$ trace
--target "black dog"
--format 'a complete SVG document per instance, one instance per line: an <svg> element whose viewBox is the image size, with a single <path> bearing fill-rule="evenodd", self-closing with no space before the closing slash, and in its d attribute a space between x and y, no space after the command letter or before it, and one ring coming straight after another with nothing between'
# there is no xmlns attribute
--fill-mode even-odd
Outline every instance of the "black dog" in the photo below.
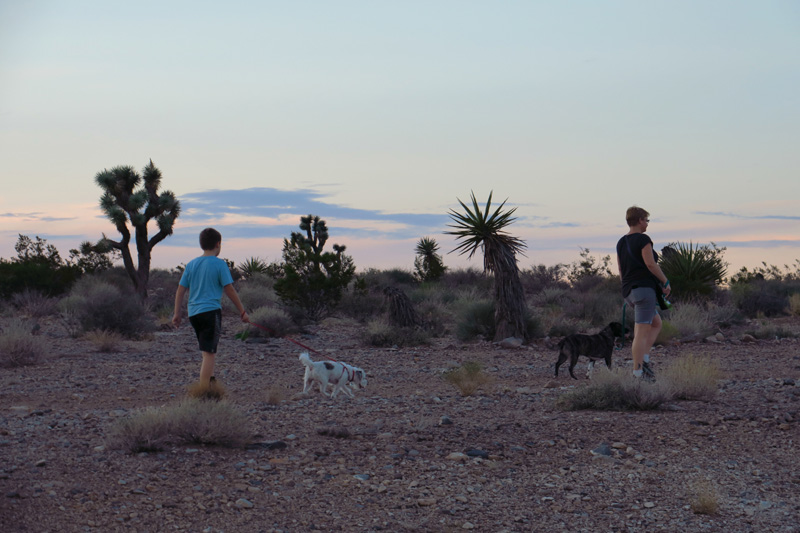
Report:
<svg viewBox="0 0 800 533"><path fill-rule="evenodd" d="M592 369L596 360L604 359L607 367L611 369L611 360L616 336L621 338L624 334L624 329L621 323L612 322L598 333L593 335L575 334L567 336L558 344L559 356L555 368L555 376L558 376L559 367L570 358L569 374L576 380L573 370L580 355L586 356L590 359L589 373Z"/></svg>

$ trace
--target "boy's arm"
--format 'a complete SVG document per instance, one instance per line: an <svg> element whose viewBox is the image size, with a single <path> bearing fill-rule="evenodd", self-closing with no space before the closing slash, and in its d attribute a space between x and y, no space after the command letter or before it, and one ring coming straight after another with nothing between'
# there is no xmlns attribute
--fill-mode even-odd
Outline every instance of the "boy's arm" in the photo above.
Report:
<svg viewBox="0 0 800 533"><path fill-rule="evenodd" d="M176 292L174 308L174 312L172 322L175 327L179 327L181 323L181 309L183 301L187 288L180 284Z"/></svg>
<svg viewBox="0 0 800 533"><path fill-rule="evenodd" d="M224 286L224 292L228 297L234 304L239 312L242 322L249 323L249 318L243 306L232 283Z"/></svg>

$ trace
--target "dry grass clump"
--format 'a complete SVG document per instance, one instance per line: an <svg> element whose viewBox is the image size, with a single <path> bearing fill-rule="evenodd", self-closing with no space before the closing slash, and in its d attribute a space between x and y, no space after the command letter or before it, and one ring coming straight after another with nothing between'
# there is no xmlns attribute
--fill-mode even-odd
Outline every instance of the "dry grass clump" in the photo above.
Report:
<svg viewBox="0 0 800 533"><path fill-rule="evenodd" d="M632 376L629 369L617 368L613 370L595 373L592 381L589 385L577 388L560 396L557 401L557 405L564 410L581 410L586 409L609 410L651 410L658 409L662 404L672 398L670 388L661 382L651 383Z"/></svg>
<svg viewBox="0 0 800 533"><path fill-rule="evenodd" d="M202 400L213 400L218 401L224 398L226 391L223 385L218 381L212 377L210 382L206 383L199 382L199 381L192 384L187 388L187 396L190 398Z"/></svg>
<svg viewBox="0 0 800 533"><path fill-rule="evenodd" d="M655 344L665 344L674 339L680 337L681 333L678 328L669 321L665 319L662 323L662 327L656 339Z"/></svg>
<svg viewBox="0 0 800 533"><path fill-rule="evenodd" d="M16 319L9 322L0 335L0 367L16 367L37 364L43 359L47 349L46 341L42 338L31 333L37 327L20 320Z"/></svg>
<svg viewBox="0 0 800 533"><path fill-rule="evenodd" d="M668 321L679 333L680 338L689 337L699 335L707 336L713 331L713 326L709 318L709 313L702 306L692 303L681 303L669 311L669 317Z"/></svg>
<svg viewBox="0 0 800 533"><path fill-rule="evenodd" d="M800 316L800 293L793 293L789 298L789 309L792 315L796 316Z"/></svg>
<svg viewBox="0 0 800 533"><path fill-rule="evenodd" d="M107 442L110 447L126 450L132 453L159 451L176 444L209 445L228 447L244 447L251 438L246 415L227 402L211 402L194 399L186 399L177 404L156 408L148 408L133 414L114 425L108 435Z"/></svg>
<svg viewBox="0 0 800 533"><path fill-rule="evenodd" d="M492 378L484 373L480 363L471 361L467 361L459 367L448 370L443 373L443 379L458 389L463 396L469 396L475 393L479 389L492 382Z"/></svg>
<svg viewBox="0 0 800 533"><path fill-rule="evenodd" d="M241 338L253 337L256 338L279 338L300 330L286 313L280 309L269 307L261 307L252 311L249 315L251 325L248 325L244 331L238 335ZM251 324L256 324L266 329L262 329Z"/></svg>
<svg viewBox="0 0 800 533"><path fill-rule="evenodd" d="M26 289L13 295L11 299L13 305L20 313L34 318L38 318L55 314L57 310L57 300L49 297L37 291Z"/></svg>
<svg viewBox="0 0 800 533"><path fill-rule="evenodd" d="M96 330L88 333L83 337L93 344L99 352L105 353L118 352L123 341L123 336L116 332L103 329L105 330Z"/></svg>
<svg viewBox="0 0 800 533"><path fill-rule="evenodd" d="M267 389L267 404L272 405L278 405L284 401L284 390L276 386L272 386Z"/></svg>
<svg viewBox="0 0 800 533"><path fill-rule="evenodd" d="M672 397L676 399L697 400L712 398L717 392L717 381L723 377L718 362L708 357L697 356L690 354L676 360L670 364L658 375L659 379L663 379L671 389Z"/></svg>
<svg viewBox="0 0 800 533"><path fill-rule="evenodd" d="M696 514L714 515L719 511L719 495L715 486L707 480L701 480L692 484L689 490L690 506L691 510Z"/></svg>

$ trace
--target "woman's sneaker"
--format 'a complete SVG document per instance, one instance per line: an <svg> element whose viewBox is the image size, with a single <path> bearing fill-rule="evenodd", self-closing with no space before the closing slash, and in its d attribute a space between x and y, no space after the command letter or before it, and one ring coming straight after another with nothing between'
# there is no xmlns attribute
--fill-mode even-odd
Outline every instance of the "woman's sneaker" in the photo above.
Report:
<svg viewBox="0 0 800 533"><path fill-rule="evenodd" d="M646 380L653 383L656 379L655 374L652 368L648 362L643 362L641 367L643 376L642 377Z"/></svg>

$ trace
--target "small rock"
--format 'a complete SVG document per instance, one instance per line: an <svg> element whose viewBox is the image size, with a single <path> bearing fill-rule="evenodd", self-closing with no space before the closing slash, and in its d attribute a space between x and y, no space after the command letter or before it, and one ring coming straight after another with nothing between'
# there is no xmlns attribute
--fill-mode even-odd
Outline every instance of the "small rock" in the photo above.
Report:
<svg viewBox="0 0 800 533"><path fill-rule="evenodd" d="M615 449L623 449L627 448L627 445L621 442L615 442L610 446Z"/></svg>
<svg viewBox="0 0 800 533"><path fill-rule="evenodd" d="M370 475L366 474L358 474L353 476L354 478L359 480L362 481L366 481L370 479Z"/></svg>
<svg viewBox="0 0 800 533"><path fill-rule="evenodd" d="M715 343L719 344L721 341L715 336L709 336L705 338L705 342L710 343Z"/></svg>
<svg viewBox="0 0 800 533"><path fill-rule="evenodd" d="M475 528L475 527L472 523L468 522L466 522L462 525L462 529L465 529L470 530Z"/></svg>
<svg viewBox="0 0 800 533"><path fill-rule="evenodd" d="M242 509L250 509L254 507L254 504L248 500L243 498L239 498L235 503L236 507Z"/></svg>
<svg viewBox="0 0 800 533"><path fill-rule="evenodd" d="M418 506L423 507L427 507L435 505L437 503L437 499L435 498L421 498L417 500L417 502Z"/></svg>
<svg viewBox="0 0 800 533"><path fill-rule="evenodd" d="M439 425L452 425L453 421L448 416L444 415L440 418L439 423Z"/></svg>
<svg viewBox="0 0 800 533"><path fill-rule="evenodd" d="M645 508L651 508L655 507L655 503L651 502L645 502L644 505Z"/></svg>
<svg viewBox="0 0 800 533"><path fill-rule="evenodd" d="M604 443L599 446L591 451L591 455L596 455L611 457L613 454L612 448L608 444Z"/></svg>
<svg viewBox="0 0 800 533"><path fill-rule="evenodd" d="M499 342L499 347L507 349L514 349L522 347L523 340L518 338L513 337L509 337Z"/></svg>
<svg viewBox="0 0 800 533"><path fill-rule="evenodd" d="M753 343L757 342L757 339L753 336L749 334L745 334L740 338L741 342L749 343Z"/></svg>
<svg viewBox="0 0 800 533"><path fill-rule="evenodd" d="M40 460L38 460L35 464L36 467L42 467L46 465L46 460L42 459Z"/></svg>
<svg viewBox="0 0 800 533"><path fill-rule="evenodd" d="M484 459L488 459L489 457L489 453L485 451L477 449L470 449L466 451L466 455L469 457L479 457Z"/></svg>
<svg viewBox="0 0 800 533"><path fill-rule="evenodd" d="M447 456L447 459L452 460L456 460L463 461L467 459L468 457L466 454L458 452L453 452Z"/></svg>
<svg viewBox="0 0 800 533"><path fill-rule="evenodd" d="M719 332L715 334L716 339L721 342L725 341L725 335L720 332Z"/></svg>

